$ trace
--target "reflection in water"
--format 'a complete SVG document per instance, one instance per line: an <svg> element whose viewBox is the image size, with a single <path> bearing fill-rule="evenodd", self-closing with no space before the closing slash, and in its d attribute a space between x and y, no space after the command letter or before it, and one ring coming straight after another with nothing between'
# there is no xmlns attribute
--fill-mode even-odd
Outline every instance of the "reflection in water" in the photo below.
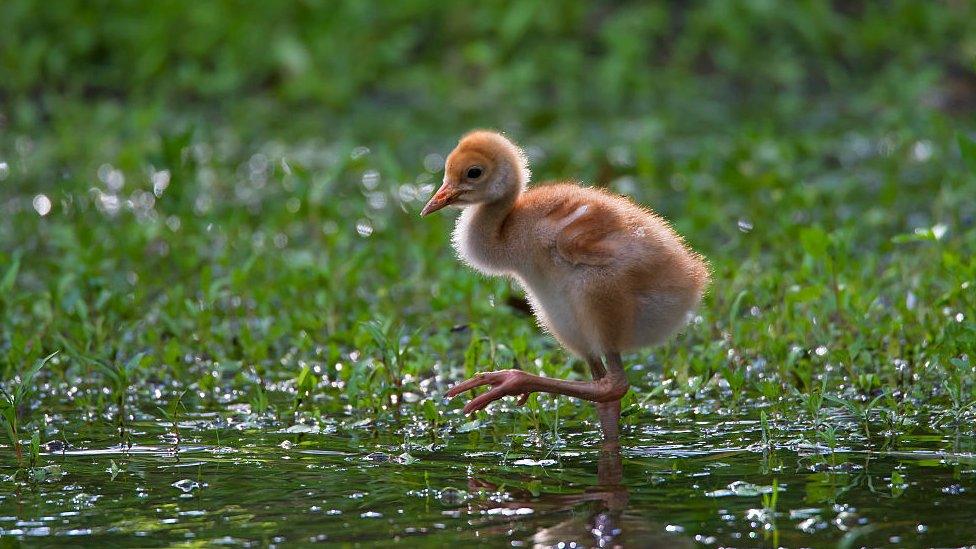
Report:
<svg viewBox="0 0 976 549"><path fill-rule="evenodd" d="M760 447L763 428L759 420L730 420L728 416L697 416L695 428L644 426L643 440L629 439L623 458L615 448L561 447L558 466L531 451L496 445L486 452L482 439L428 452L415 446L410 454L421 460L408 464L396 455L404 450L401 437L378 432L375 443L344 434L310 435L284 431L272 434L256 427L216 430L217 415L190 414L179 424L184 437L176 461L170 422L134 422L131 447L119 447L115 421L64 423L64 438L45 441L41 469L31 478L18 471L12 448L0 447L0 547L9 536L47 546L69 538L81 544L136 546L181 544L265 546L274 538L298 545L320 540L333 545L365 544L442 547L478 545L540 547L669 547L699 543L710 546L835 546L842 540L865 546L970 546L974 540L972 510L976 502L976 450L970 430L939 439L928 433L900 436L897 448L873 449L845 434L834 452L800 444L799 450ZM468 491L453 488L472 471L480 471ZM763 488L778 485L777 502L766 501ZM235 425L256 425L241 415Z"/></svg>
<svg viewBox="0 0 976 549"><path fill-rule="evenodd" d="M511 498L504 502L488 504L494 509L501 507L515 511L532 508L532 522L536 529L526 542L536 547L633 547L682 547L691 546L690 542L667 534L665 525L649 520L644 516L627 510L631 492L622 482L622 458L618 442L605 442L599 454L596 484L581 492L560 494L542 494L537 497L525 490L505 489ZM469 479L469 487L473 490L498 490L498 485L477 479Z"/></svg>

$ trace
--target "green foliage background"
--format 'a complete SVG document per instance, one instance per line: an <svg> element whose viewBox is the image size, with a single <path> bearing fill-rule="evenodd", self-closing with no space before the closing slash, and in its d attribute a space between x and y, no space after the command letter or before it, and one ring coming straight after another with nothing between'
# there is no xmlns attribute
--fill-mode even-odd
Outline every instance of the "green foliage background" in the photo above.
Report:
<svg viewBox="0 0 976 549"><path fill-rule="evenodd" d="M562 2L551 4L537 1L450 3L416 0L405 2L162 2L64 1L55 8L43 2L11 0L1 8L4 93L9 96L63 95L120 97L127 100L224 101L262 93L297 106L314 102L338 109L384 101L425 109L440 109L444 104L467 111L504 106L518 115L525 110L613 113L646 109L663 79L714 76L719 86L736 93L807 91L856 84L867 79L891 80L918 70L968 67L975 47L970 27L974 9L969 2L770 2Z"/></svg>
<svg viewBox="0 0 976 549"><path fill-rule="evenodd" d="M976 97L976 8L972 2L478 2L142 2L5 0L0 7L0 223L0 370L9 381L54 350L65 350L46 367L53 405L100 409L116 401L102 394L99 362L121 365L145 351L122 390L138 401L156 386L176 395L187 386L230 400L289 402L297 381L309 413L383 416L406 390L422 396L410 409L436 422L434 399L448 382L481 368L518 366L563 376L578 376L563 353L505 302L514 294L505 281L487 281L457 266L448 246L449 218L421 220L415 214L438 177L437 163L460 133L478 125L505 129L530 149L537 179L576 178L630 195L664 213L712 261L716 280L699 319L671 345L630 359L637 403L703 394L777 400L817 388L825 375L831 389L853 400L896 394L890 407L904 411L973 400L976 179L971 168ZM40 193L52 200L51 213L39 217L33 202ZM154 194L153 175L164 170L170 186ZM650 393L665 378L670 391ZM379 319L378 333L362 327Z"/></svg>

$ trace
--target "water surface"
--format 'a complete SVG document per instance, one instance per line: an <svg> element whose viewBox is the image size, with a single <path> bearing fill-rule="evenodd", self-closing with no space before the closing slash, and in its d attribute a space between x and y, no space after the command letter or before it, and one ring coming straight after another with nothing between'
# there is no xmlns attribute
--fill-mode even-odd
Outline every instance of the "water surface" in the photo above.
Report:
<svg viewBox="0 0 976 549"><path fill-rule="evenodd" d="M242 546L303 542L428 546L480 541L513 546L672 546L693 545L731 546L868 545L964 545L976 541L971 509L976 502L976 462L971 438L936 435L904 436L888 447L849 436L833 449L810 443L787 425L773 425L774 440L763 444L761 424L751 415L716 414L665 420L648 413L629 429L621 450L601 446L597 433L583 428L555 433L508 434L490 427L433 437L406 437L407 428L334 425L272 429L241 417L195 414L182 422L180 446L166 424L147 419L132 425L132 448L119 448L110 424L80 423L65 425L63 442L49 443L41 461L49 477L39 481L17 476L10 447L1 449L5 479L0 497L0 533L44 545L54 542L156 547L190 541Z"/></svg>

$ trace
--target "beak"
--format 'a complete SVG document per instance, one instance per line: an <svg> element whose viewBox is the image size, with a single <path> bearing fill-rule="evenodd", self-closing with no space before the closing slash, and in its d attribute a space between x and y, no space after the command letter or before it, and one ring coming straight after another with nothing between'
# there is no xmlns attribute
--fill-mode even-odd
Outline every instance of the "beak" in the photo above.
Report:
<svg viewBox="0 0 976 549"><path fill-rule="evenodd" d="M461 192L455 187L454 183L445 181L425 206L421 212L420 216L426 216L443 208L451 204Z"/></svg>

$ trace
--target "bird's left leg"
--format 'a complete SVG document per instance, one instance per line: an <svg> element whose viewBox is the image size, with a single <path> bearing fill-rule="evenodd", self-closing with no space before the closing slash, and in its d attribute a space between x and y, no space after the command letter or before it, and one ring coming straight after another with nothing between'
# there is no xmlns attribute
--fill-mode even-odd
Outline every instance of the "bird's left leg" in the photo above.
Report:
<svg viewBox="0 0 976 549"><path fill-rule="evenodd" d="M596 402L597 415L601 426L605 441L610 444L616 443L619 439L619 425L621 409L620 399L604 402ZM608 370L601 359L592 357L587 359L592 375L595 380L601 379L608 375ZM619 354L612 353L607 355L607 362L612 372L623 372L623 367Z"/></svg>
<svg viewBox="0 0 976 549"><path fill-rule="evenodd" d="M592 381L574 381L543 377L526 373L520 370L507 370L481 373L453 387L446 393L446 397L454 397L466 391L489 384L491 389L468 402L462 412L469 413L482 409L492 402L506 396L520 396L520 403L524 402L528 394L534 392L549 392L583 399L598 403L615 403L629 390L629 385L618 354L608 355L607 367L603 376ZM608 420L613 409L608 407Z"/></svg>

